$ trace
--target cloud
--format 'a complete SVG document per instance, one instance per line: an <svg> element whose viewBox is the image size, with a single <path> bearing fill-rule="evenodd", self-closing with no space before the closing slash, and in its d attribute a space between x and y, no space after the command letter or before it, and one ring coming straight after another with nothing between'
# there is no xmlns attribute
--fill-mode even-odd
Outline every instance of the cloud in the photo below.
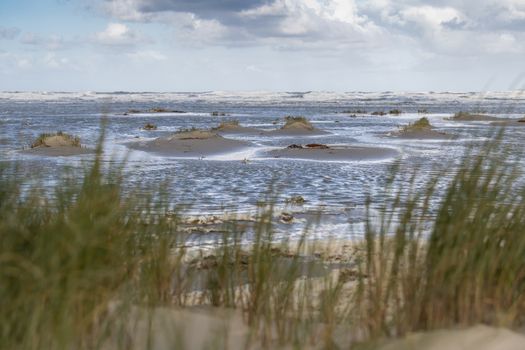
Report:
<svg viewBox="0 0 525 350"><path fill-rule="evenodd" d="M25 54L21 54L9 52L0 52L0 73L5 74L13 74L20 70L30 70L33 66L33 61L31 57Z"/></svg>
<svg viewBox="0 0 525 350"><path fill-rule="evenodd" d="M138 51L126 54L129 57L136 62L140 63L143 62L153 62L164 61L168 59L168 57L160 52L153 50L147 50L143 51Z"/></svg>
<svg viewBox="0 0 525 350"><path fill-rule="evenodd" d="M359 13L357 4L352 0L229 0L222 1L202 0L191 1L187 0L177 1L167 0L104 0L102 9L113 18L122 21L136 21L146 23L157 22L172 28L174 41L191 46L208 46L212 45L233 46L269 46L279 50L294 49L318 50L323 47L331 50L339 48L357 48L376 46L384 40L382 30L367 18Z"/></svg>
<svg viewBox="0 0 525 350"><path fill-rule="evenodd" d="M6 40L10 40L14 39L19 35L20 31L20 29L12 27L8 28L0 26L0 40L4 39Z"/></svg>
<svg viewBox="0 0 525 350"><path fill-rule="evenodd" d="M121 23L109 23L104 30L99 32L94 35L93 42L100 45L108 47L118 47L116 48L132 47L139 44L143 44L149 41L149 40L130 28L126 25Z"/></svg>
<svg viewBox="0 0 525 350"><path fill-rule="evenodd" d="M66 49L81 43L76 40L74 41L69 41L65 40L62 36L56 35L43 36L32 32L27 32L22 34L20 41L22 44L39 48L53 51Z"/></svg>
<svg viewBox="0 0 525 350"><path fill-rule="evenodd" d="M143 20L154 14L170 12L188 13L192 13L203 19L220 19L224 23L229 18L235 17L235 13L266 4L268 0L223 0L219 1L215 0L106 0L105 7L115 13L119 13L130 19L133 18Z"/></svg>
<svg viewBox="0 0 525 350"><path fill-rule="evenodd" d="M167 30L167 34L158 40L171 40L173 46L184 50L184 46L208 48L218 46L233 48L249 47L283 55L298 52L342 65L353 65L351 69L390 70L408 70L423 66L429 62L444 62L452 68L454 64L469 60L473 62L493 62L499 58L506 59L525 54L525 0L519 0L264 0L98 0L100 8L114 23L96 35L95 41L103 46L129 47L128 56L135 61L155 59L153 55L146 55L145 40L129 26L144 25ZM243 66L261 67L251 62Z"/></svg>

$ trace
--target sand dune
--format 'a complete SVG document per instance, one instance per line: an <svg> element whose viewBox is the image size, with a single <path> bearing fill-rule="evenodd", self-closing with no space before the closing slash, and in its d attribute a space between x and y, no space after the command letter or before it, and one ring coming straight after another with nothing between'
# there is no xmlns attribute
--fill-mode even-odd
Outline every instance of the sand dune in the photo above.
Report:
<svg viewBox="0 0 525 350"><path fill-rule="evenodd" d="M256 135L261 135L265 133L265 131L260 129L250 127L246 127L241 125L236 121L227 121L222 123L217 127L216 127L211 130L220 135L238 134L242 134L247 135L245 134Z"/></svg>
<svg viewBox="0 0 525 350"><path fill-rule="evenodd" d="M285 124L279 129L265 132L265 135L272 136L308 136L323 135L330 134L329 132L315 128L306 118L302 117L294 117L290 116L285 118Z"/></svg>
<svg viewBox="0 0 525 350"><path fill-rule="evenodd" d="M432 139L436 140L443 139L445 140L454 138L452 137L454 136L435 130L426 117L423 117L415 122L407 125L403 127L396 131L389 133L387 136L395 137L403 139L420 139L418 140Z"/></svg>
<svg viewBox="0 0 525 350"><path fill-rule="evenodd" d="M54 134L42 134L33 143L30 148L22 151L22 153L46 156L70 156L95 153L95 150L87 148L81 146L79 138L61 132Z"/></svg>

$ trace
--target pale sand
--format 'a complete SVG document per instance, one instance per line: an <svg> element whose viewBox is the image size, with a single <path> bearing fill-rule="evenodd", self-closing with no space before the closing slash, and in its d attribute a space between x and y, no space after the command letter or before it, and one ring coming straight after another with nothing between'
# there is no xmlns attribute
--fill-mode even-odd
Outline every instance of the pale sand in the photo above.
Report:
<svg viewBox="0 0 525 350"><path fill-rule="evenodd" d="M127 340L128 349L143 349L148 348L157 350L182 349L263 349L260 341L246 323L240 310L217 308L205 306L181 308L158 307L150 311L138 307L133 309L126 326ZM507 329L480 325L463 329L440 330L410 334L400 339L389 340L377 345L370 344L365 348L374 350L525 350L525 335ZM334 332L334 340L336 348L349 348L356 340L352 335L352 329L342 325L336 325ZM313 291L321 291L326 282L319 278L313 286ZM324 326L319 323L311 324L315 333L321 334ZM302 349L322 349L322 342L312 346L306 342ZM280 348L276 342L277 336L272 333L269 348ZM103 345L102 349L111 349L116 346L113 340ZM293 349L290 345L284 349Z"/></svg>
<svg viewBox="0 0 525 350"><path fill-rule="evenodd" d="M418 333L409 335L402 339L393 341L383 346L376 348L378 350L480 350L525 350L525 335L517 333L507 329L491 327L481 325L462 330L441 330L432 332Z"/></svg>
<svg viewBox="0 0 525 350"><path fill-rule="evenodd" d="M126 328L128 339L127 349L151 349L160 350L183 349L246 349L245 344L250 332L249 327L245 324L239 311L208 307L192 307L184 309L179 309L164 307L158 307L151 311L136 307L132 311ZM116 348L117 344L110 341L101 348L108 350Z"/></svg>
<svg viewBox="0 0 525 350"><path fill-rule="evenodd" d="M252 146L250 142L238 140L227 139L213 132L202 130L192 130L194 131L182 132L166 137L161 137L154 140L146 141L141 141L128 143L129 148L160 154L165 156L182 157L203 157L228 153L239 151L245 148Z"/></svg>
<svg viewBox="0 0 525 350"><path fill-rule="evenodd" d="M172 307L157 307L148 312L145 308L134 307L126 325L129 349L142 349L147 347L159 350L176 348L181 349L223 348L232 349L262 349L260 341L252 338L253 343L246 343L252 334L239 309L235 310L208 306L189 306L183 309ZM387 340L374 346L370 345L367 349L384 350L512 350L525 349L525 336L507 329L481 326L463 329L443 330L411 334L399 339ZM355 249L362 249L361 241L335 240L334 241L308 242L303 247L302 254L313 254L324 261L353 261ZM342 270L329 270L329 275L311 279L312 307L316 309L320 307L316 300L330 281L338 281ZM347 325L336 325L334 332L335 345L339 348L348 348L360 337ZM345 300L350 300L356 283L351 279L344 283L341 298L342 305L346 305ZM276 334L270 334L269 348L278 348L276 342ZM313 323L315 333L321 334L323 323ZM320 349L322 344L312 345L307 343L301 348L308 349ZM291 242L287 251L294 252L297 248L297 242ZM194 291L188 301L200 297L200 292ZM238 293L246 292L245 286L238 286ZM112 349L114 344L108 343L102 349ZM300 279L295 283L299 286L306 282Z"/></svg>
<svg viewBox="0 0 525 350"><path fill-rule="evenodd" d="M349 161L372 160L381 160L395 157L399 155L398 151L390 148L376 147L352 146L332 146L327 149L311 149L305 148L301 149L291 148L287 148L274 150L263 153L265 157L298 159L322 161Z"/></svg>

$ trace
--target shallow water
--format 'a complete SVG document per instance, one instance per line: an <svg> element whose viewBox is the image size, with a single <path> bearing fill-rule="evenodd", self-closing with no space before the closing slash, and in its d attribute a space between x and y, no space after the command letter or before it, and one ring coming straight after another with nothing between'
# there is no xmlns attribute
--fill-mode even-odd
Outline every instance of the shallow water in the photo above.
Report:
<svg viewBox="0 0 525 350"><path fill-rule="evenodd" d="M368 195L378 204L385 195L385 183L395 162L402 161L399 183L407 182L414 170L418 169L416 185L420 186L439 169L448 168L447 174L452 174L454 166L470 144L484 142L496 128L484 123L460 123L443 120L457 111L482 111L501 117L522 117L525 112L525 96L517 92L459 93L413 93L409 94L353 92L348 93L308 92L270 93L257 92L235 93L217 92L195 93L0 93L0 144L1 160L17 160L21 166L19 170L40 174L50 181L56 180L57 166L68 166L79 172L91 156L44 158L19 153L40 133L62 131L80 136L83 143L93 147L101 131L101 116L108 118L105 160L128 157L126 186L133 191L145 184L156 186L165 183L172 203L188 205L190 213L254 212L258 201L264 199L271 188L278 207L284 207L285 199L299 194L307 200L306 205L295 211L321 210L330 214L316 230L316 235L346 237L352 234L359 235L364 216L363 207ZM254 150L200 159L181 159L159 156L139 151L130 151L124 143L141 138L151 138L167 135L182 128L210 128L223 120L238 119L242 125L266 129L277 128L285 115L304 115L318 127L332 134L312 137L287 137L235 136L254 142L260 150L297 143L354 144L395 148L401 156L381 161L325 162L266 158L257 158ZM453 141L405 140L383 137L389 132L427 115L432 124L441 131L458 136ZM358 109L372 111L399 109L405 112L398 116L360 116L353 118L343 111ZM523 149L524 127L508 129L504 142L517 150ZM154 107L181 110L187 113L149 113L122 115L129 109L147 110ZM297 225L281 229L284 235L301 235L303 221L299 220ZM144 131L140 128L148 122L158 125L157 131ZM210 116L213 111L226 112L227 116ZM428 110L423 115L416 112L422 109Z"/></svg>

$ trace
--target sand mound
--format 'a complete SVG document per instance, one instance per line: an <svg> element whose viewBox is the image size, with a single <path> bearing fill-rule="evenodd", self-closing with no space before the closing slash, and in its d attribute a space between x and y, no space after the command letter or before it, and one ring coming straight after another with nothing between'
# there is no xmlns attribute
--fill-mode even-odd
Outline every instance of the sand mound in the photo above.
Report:
<svg viewBox="0 0 525 350"><path fill-rule="evenodd" d="M166 156L177 157L184 157L199 158L239 151L252 145L251 143L245 141L229 139L223 137L214 132L206 130L190 130L183 131L167 137L162 137L148 141L142 141L129 143L128 147L139 150L155 153Z"/></svg>
<svg viewBox="0 0 525 350"><path fill-rule="evenodd" d="M467 112L459 112L455 114L454 115L446 120L455 121L464 121L468 122L473 121L501 121L501 119L496 117L484 114L475 114Z"/></svg>
<svg viewBox="0 0 525 350"><path fill-rule="evenodd" d="M302 117L297 117L289 116L285 118L285 125L280 129L283 130L305 130L312 131L315 129L313 126L306 118Z"/></svg>
<svg viewBox="0 0 525 350"><path fill-rule="evenodd" d="M262 155L266 157L296 159L322 161L353 161L376 160L381 160L395 157L399 154L397 150L389 148L377 147L349 146L330 146L313 144L315 145L311 147L296 145L291 145L286 148L269 151Z"/></svg>
<svg viewBox="0 0 525 350"><path fill-rule="evenodd" d="M220 134L256 134L261 135L264 131L259 129L248 127L241 126L238 120L232 120L230 121L226 121L221 123L216 127L211 130Z"/></svg>
<svg viewBox="0 0 525 350"><path fill-rule="evenodd" d="M42 134L31 144L31 148L44 147L62 147L66 146L71 147L81 147L79 138L71 135L59 132L55 134Z"/></svg>
<svg viewBox="0 0 525 350"><path fill-rule="evenodd" d="M220 123L218 127L213 128L213 130L225 130L236 129L240 127L240 122L237 120L231 120L229 121L225 121Z"/></svg>
<svg viewBox="0 0 525 350"><path fill-rule="evenodd" d="M79 138L62 132L59 132L55 134L42 134L30 145L30 149L23 150L23 153L33 154L47 156L68 156L92 153L94 153L94 150L82 147Z"/></svg>
<svg viewBox="0 0 525 350"><path fill-rule="evenodd" d="M403 127L399 130L391 133L388 135L390 136L407 139L449 139L453 137L445 133L437 131L432 128L434 128L426 117L423 117L415 122Z"/></svg>
<svg viewBox="0 0 525 350"><path fill-rule="evenodd" d="M211 131L205 130L188 130L186 131L182 131L175 134L170 137L170 139L179 140L202 140L216 138L221 137L215 133Z"/></svg>
<svg viewBox="0 0 525 350"><path fill-rule="evenodd" d="M328 132L315 128L306 118L302 117L297 117L289 116L285 118L285 124L279 129L266 132L265 135L274 136L282 136L313 135L320 135L329 134Z"/></svg>

